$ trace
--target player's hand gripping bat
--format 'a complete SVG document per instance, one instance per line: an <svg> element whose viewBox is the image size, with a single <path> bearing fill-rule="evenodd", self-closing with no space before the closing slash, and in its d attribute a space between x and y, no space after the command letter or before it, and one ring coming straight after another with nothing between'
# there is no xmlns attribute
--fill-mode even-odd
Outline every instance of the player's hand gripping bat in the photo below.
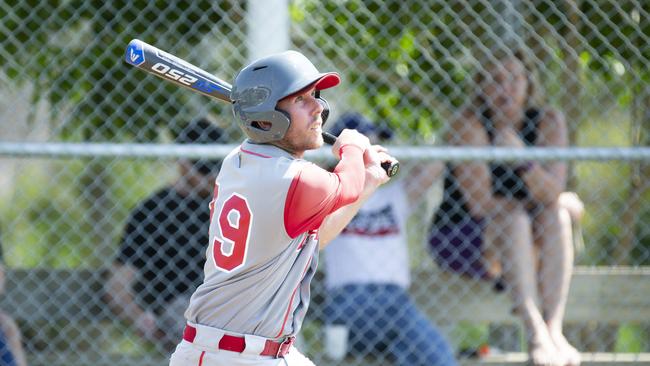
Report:
<svg viewBox="0 0 650 366"><path fill-rule="evenodd" d="M230 97L232 85L192 64L142 41L134 38L129 43L126 50L125 58L126 62L147 72L184 87L221 101L232 103ZM393 177L399 170L399 162L385 162L381 164L388 176ZM324 142L331 145L336 141L336 136L323 131Z"/></svg>
<svg viewBox="0 0 650 366"><path fill-rule="evenodd" d="M391 177L395 176L398 172L400 167L399 162L395 161L394 162L390 161L386 161L381 163L381 167L385 170L387 175ZM332 145L336 142L337 137L332 134L328 132L322 132L322 136L325 143Z"/></svg>

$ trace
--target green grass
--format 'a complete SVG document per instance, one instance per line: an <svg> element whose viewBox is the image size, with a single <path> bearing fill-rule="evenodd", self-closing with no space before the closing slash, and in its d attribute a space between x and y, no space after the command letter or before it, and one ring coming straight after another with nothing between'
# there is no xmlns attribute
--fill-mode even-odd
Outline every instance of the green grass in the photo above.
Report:
<svg viewBox="0 0 650 366"><path fill-rule="evenodd" d="M630 353L650 352L650 325L643 326L641 325L634 325L626 324L619 328L617 340L614 348L615 352Z"/></svg>

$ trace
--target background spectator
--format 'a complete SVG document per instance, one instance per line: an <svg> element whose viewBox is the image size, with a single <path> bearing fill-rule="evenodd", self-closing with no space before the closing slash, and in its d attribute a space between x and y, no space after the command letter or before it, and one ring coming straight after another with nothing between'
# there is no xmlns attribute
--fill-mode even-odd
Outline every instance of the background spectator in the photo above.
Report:
<svg viewBox="0 0 650 366"><path fill-rule="evenodd" d="M23 349L21 332L13 318L8 314L3 311L0 311L0 366L26 366L27 364L26 357ZM0 242L0 296L3 296L5 291L5 271L4 266L2 246Z"/></svg>
<svg viewBox="0 0 650 366"><path fill-rule="evenodd" d="M326 275L325 280L328 296L326 310L326 334L328 346L334 344L336 337L348 337L351 350L361 355L382 353L394 359L398 365L456 365L453 353L445 339L416 306L407 291L410 285L407 228L407 219L412 209L422 202L422 197L439 174L441 169L432 164L410 170L412 174L401 174L377 190L360 209L353 219L336 239L324 250ZM374 124L358 113L350 113L342 116L332 128L332 133L338 135L344 128L355 129L367 136L373 144L389 141L393 131ZM337 351L340 358L344 353L344 348Z"/></svg>
<svg viewBox="0 0 650 366"><path fill-rule="evenodd" d="M131 213L125 228L119 253L114 262L108 283L107 293L110 305L122 318L133 323L139 333L148 339L161 341L165 348L172 347L181 335L185 323L183 315L192 293L201 282L208 238L209 206L216 176L221 164L221 160L200 160L192 161L183 159L178 162L179 175L176 181L164 187L139 204ZM207 120L198 120L187 125L175 139L175 143L212 144L221 142L222 131Z"/></svg>
<svg viewBox="0 0 650 366"><path fill-rule="evenodd" d="M534 365L576 365L580 363L580 355L567 341L563 334L562 325L573 265L571 219L578 220L582 214L582 204L574 193L562 193L566 188L567 166L566 162L552 162L544 163L529 161L516 163L494 163L472 162L447 165L443 201L435 215L430 243L442 267L480 278L496 278L502 270L507 288L511 290L515 312L522 317L527 333L528 351ZM462 146L493 146L523 148L527 146L568 146L567 126L563 114L556 110L536 102L532 74L526 67L520 54L502 56L493 55L476 77L476 95L452 123L448 140L450 144Z"/></svg>

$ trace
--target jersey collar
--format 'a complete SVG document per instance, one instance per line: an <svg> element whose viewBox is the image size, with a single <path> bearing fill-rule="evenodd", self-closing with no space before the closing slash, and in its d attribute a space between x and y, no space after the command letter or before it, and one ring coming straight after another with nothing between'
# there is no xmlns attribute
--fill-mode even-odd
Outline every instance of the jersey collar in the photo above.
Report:
<svg viewBox="0 0 650 366"><path fill-rule="evenodd" d="M263 144L255 143L247 139L240 146L240 150L244 153L253 155L265 158L284 157L290 159L297 159L288 152L274 145L270 144Z"/></svg>

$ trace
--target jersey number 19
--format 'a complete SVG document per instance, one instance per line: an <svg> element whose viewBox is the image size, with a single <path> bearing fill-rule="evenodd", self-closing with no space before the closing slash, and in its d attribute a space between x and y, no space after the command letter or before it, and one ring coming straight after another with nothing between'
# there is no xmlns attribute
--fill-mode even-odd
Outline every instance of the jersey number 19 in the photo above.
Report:
<svg viewBox="0 0 650 366"><path fill-rule="evenodd" d="M217 269L226 272L230 272L244 264L249 240L252 215L247 202L245 198L235 193L226 199L218 214L218 223L222 237L215 236L213 240L212 256Z"/></svg>

